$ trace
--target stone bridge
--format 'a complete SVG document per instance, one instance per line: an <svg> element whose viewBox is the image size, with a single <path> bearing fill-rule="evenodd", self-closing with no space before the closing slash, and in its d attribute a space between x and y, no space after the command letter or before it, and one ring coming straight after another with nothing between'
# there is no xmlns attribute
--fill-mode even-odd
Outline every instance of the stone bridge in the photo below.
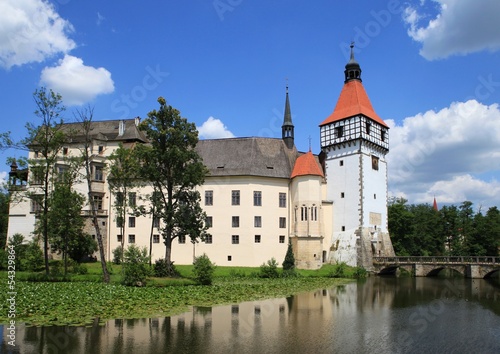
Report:
<svg viewBox="0 0 500 354"><path fill-rule="evenodd" d="M394 274L399 267L408 271L413 275L418 277L431 276L437 275L442 269L452 269L460 273L467 278L487 278L497 271L500 271L500 257L470 256L438 256L434 257L414 256L406 257L373 257L373 266L375 271L380 275L387 274Z"/></svg>

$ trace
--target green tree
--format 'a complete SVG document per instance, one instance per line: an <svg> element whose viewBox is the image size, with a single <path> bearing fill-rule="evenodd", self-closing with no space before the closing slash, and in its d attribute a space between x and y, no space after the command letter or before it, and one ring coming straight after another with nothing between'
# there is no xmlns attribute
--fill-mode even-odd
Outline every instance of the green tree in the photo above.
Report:
<svg viewBox="0 0 500 354"><path fill-rule="evenodd" d="M293 271L295 268L295 260L292 245L289 241L287 250L284 261L283 260L282 266L284 271Z"/></svg>
<svg viewBox="0 0 500 354"><path fill-rule="evenodd" d="M127 148L120 142L118 149L113 152L109 158L110 162L109 171L108 182L111 192L115 197L114 207L117 213L117 217L116 221L120 228L120 232L122 236L121 247L122 253L124 248L125 222L129 205L128 204L128 193L133 187L138 185L138 168L139 164L136 158L132 147ZM123 254L122 256L120 261L123 261Z"/></svg>
<svg viewBox="0 0 500 354"><path fill-rule="evenodd" d="M5 249L7 240L8 223L9 207L9 193L4 190L0 188L0 250Z"/></svg>
<svg viewBox="0 0 500 354"><path fill-rule="evenodd" d="M50 244L53 251L62 253L64 264L64 275L67 275L68 257L72 258L76 261L80 261L83 252L89 251L93 252L95 249L92 238L84 232L85 220L81 215L81 211L85 203L85 197L72 189L72 183L69 181L71 177L66 177L55 183L50 202L51 206L50 212L48 218L48 225L50 237Z"/></svg>
<svg viewBox="0 0 500 354"><path fill-rule="evenodd" d="M39 228L43 243L44 260L46 276L49 274L49 266L48 257L49 249L48 216L50 209L50 199L52 179L55 165L58 158L59 153L66 141L66 136L63 131L63 120L61 115L65 108L62 104L62 96L44 88L35 91L33 96L37 109L34 114L41 120L41 125L37 126L27 123L28 136L22 143L22 145L35 152L34 158L29 160L30 169L37 180L37 184L36 188L27 194L34 204L38 205L41 210L38 216Z"/></svg>
<svg viewBox="0 0 500 354"><path fill-rule="evenodd" d="M166 103L165 99L161 97L158 100L160 106L159 110L154 110L148 113L148 117L140 124L139 128L144 131L150 142L136 147L141 164L140 174L143 180L151 185L156 192L158 197L154 199L156 215L162 220L161 231L165 246L165 261L171 265L172 241L178 237L190 237L192 242L205 237L207 228L204 222L206 217L200 205L200 195L194 188L203 183L207 171L195 149L198 141L198 133L194 124L181 117L179 111Z"/></svg>
<svg viewBox="0 0 500 354"><path fill-rule="evenodd" d="M213 280L213 274L215 270L215 266L210 260L208 256L204 253L202 256L196 257L193 263L194 267L193 268L193 273L196 281L203 285L211 285Z"/></svg>
<svg viewBox="0 0 500 354"><path fill-rule="evenodd" d="M389 200L388 209L388 227L395 253L400 256L405 256L410 255L414 248L414 242L412 232L413 215L411 213L407 204L407 200L403 198L393 198Z"/></svg>
<svg viewBox="0 0 500 354"><path fill-rule="evenodd" d="M86 182L87 188L87 201L89 205L91 221L95 231L98 247L101 266L103 274L103 283L109 283L110 279L110 275L107 266L105 255L104 244L102 235L98 220L99 202L98 198L99 196L93 189L93 179L98 163L94 160L91 131L93 120L93 108L89 107L77 111L77 119L80 124L80 129L79 133L81 140L81 153L80 160L84 171L83 176Z"/></svg>
<svg viewBox="0 0 500 354"><path fill-rule="evenodd" d="M133 244L128 246L124 253L123 274L123 284L130 286L144 286L146 282L147 277L151 275L151 269L149 265L149 257L146 247L140 248Z"/></svg>

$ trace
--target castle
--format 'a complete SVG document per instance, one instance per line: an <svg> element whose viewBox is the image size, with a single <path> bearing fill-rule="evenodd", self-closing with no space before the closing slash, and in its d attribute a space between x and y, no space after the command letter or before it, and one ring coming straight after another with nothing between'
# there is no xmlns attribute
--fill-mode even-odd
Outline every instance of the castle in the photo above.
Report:
<svg viewBox="0 0 500 354"><path fill-rule="evenodd" d="M191 264L196 256L205 253L219 266L258 266L274 257L280 263L284 258L288 243L292 244L297 268L318 269L325 263L345 262L349 265L372 268L372 256L394 255L387 227L387 165L385 157L389 150L389 128L375 112L362 84L360 66L355 59L351 48L351 57L345 68L345 82L333 113L319 123L321 151L318 155L297 151L294 142L294 127L287 88L281 138L266 138L258 137L200 140L196 148L209 172L203 185L198 187L201 197L201 205L207 215L210 236L202 242L192 243L182 237L175 239L172 245L172 260L177 264ZM112 260L112 251L124 242L125 247L131 244L149 247L152 229L152 260L164 257L165 250L159 231L159 221L146 216L127 215L123 236L114 207L117 198L110 190L106 177L106 168L110 156L122 143L125 147L148 142L147 137L138 129L139 119L92 121L92 195L98 211L99 225L103 239L106 259ZM25 198L10 205L8 237L21 232L28 240L32 235L39 206L32 200ZM37 190L36 178L28 168L22 177L14 163L11 167L11 177L20 191ZM61 158L55 169L64 169L64 157L78 154L79 140L74 138L61 152ZM134 203L140 203L138 196L152 192L147 186L129 191L129 200ZM87 196L87 185L82 183L74 187ZM86 231L91 235L96 234L89 221ZM37 158L38 151L29 151L29 159ZM88 208L81 215L90 215Z"/></svg>

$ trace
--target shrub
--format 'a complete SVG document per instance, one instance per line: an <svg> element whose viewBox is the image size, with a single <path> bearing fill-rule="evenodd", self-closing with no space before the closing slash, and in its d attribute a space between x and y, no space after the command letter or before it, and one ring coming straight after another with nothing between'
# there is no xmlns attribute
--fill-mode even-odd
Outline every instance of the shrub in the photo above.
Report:
<svg viewBox="0 0 500 354"><path fill-rule="evenodd" d="M215 270L215 265L210 261L209 257L205 254L195 258L193 271L195 279L197 282L203 285L211 285L212 283L213 274Z"/></svg>
<svg viewBox="0 0 500 354"><path fill-rule="evenodd" d="M39 270L43 268L44 264L44 259L43 252L36 240L31 240L28 244L25 251L25 257L22 261L22 268L26 270L34 272Z"/></svg>
<svg viewBox="0 0 500 354"><path fill-rule="evenodd" d="M362 279L367 277L367 272L365 268L361 267L355 267L353 274L354 278L361 279Z"/></svg>
<svg viewBox="0 0 500 354"><path fill-rule="evenodd" d="M140 248L134 245L130 245L124 252L123 275L123 281L124 285L133 286L145 286L146 278L151 275L151 269L149 265L149 256L146 247Z"/></svg>
<svg viewBox="0 0 500 354"><path fill-rule="evenodd" d="M88 267L83 264L75 262L72 266L72 273L77 274L83 275L88 273Z"/></svg>
<svg viewBox="0 0 500 354"><path fill-rule="evenodd" d="M155 261L155 265L153 266L154 272L154 276L157 277L178 277L181 275L180 274L176 269L173 263L173 262L168 263L165 259L159 259Z"/></svg>
<svg viewBox="0 0 500 354"><path fill-rule="evenodd" d="M113 263L119 265L117 264L121 264L123 260L123 247L120 245L112 251L113 255Z"/></svg>
<svg viewBox="0 0 500 354"><path fill-rule="evenodd" d="M267 263L268 264L264 263L260 266L260 277L265 278L275 278L279 277L278 267L278 263L274 257L267 261Z"/></svg>
<svg viewBox="0 0 500 354"><path fill-rule="evenodd" d="M9 239L9 245L13 246L13 247L15 251L15 264L16 270L21 271L26 269L23 268L24 264L24 262L26 255L27 244L24 244L24 237L22 234L16 233L10 238Z"/></svg>
<svg viewBox="0 0 500 354"><path fill-rule="evenodd" d="M335 264L331 273L330 276L334 278L341 278L346 277L347 264L344 262L339 263Z"/></svg>

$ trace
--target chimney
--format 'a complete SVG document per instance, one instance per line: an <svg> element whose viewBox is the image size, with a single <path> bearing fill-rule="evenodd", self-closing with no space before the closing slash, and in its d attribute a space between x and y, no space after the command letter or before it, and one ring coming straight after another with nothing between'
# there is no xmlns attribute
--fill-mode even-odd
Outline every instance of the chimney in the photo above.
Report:
<svg viewBox="0 0 500 354"><path fill-rule="evenodd" d="M119 125L119 131L118 136L123 136L125 131L125 124L124 120L120 120Z"/></svg>
<svg viewBox="0 0 500 354"><path fill-rule="evenodd" d="M135 125L138 126L140 122L141 118L139 117L135 117Z"/></svg>

